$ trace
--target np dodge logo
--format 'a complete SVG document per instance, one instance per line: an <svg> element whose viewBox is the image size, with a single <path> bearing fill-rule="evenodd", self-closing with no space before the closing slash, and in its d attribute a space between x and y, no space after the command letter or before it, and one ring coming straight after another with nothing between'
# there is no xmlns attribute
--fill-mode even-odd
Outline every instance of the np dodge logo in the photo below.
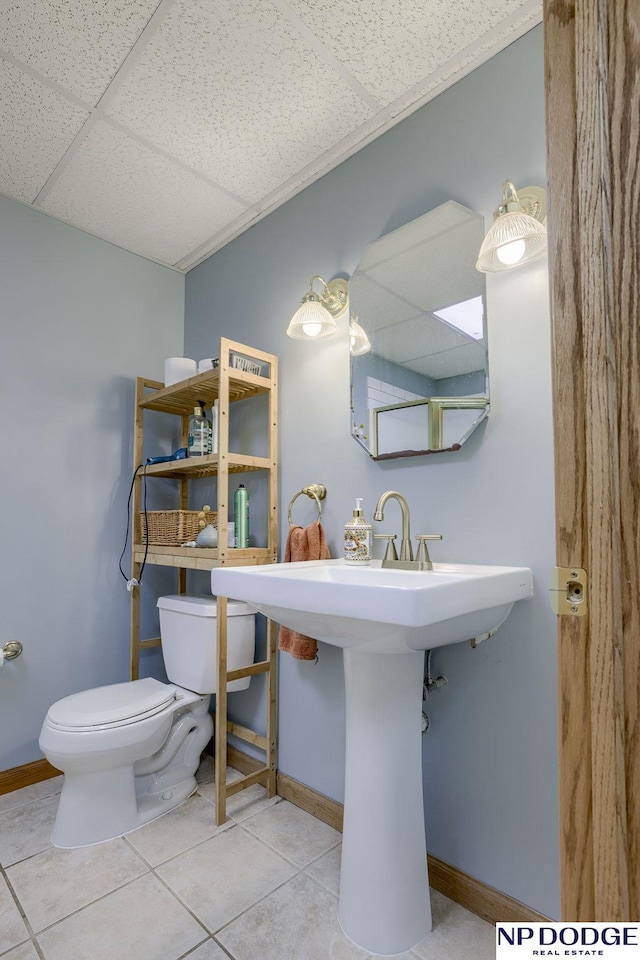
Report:
<svg viewBox="0 0 640 960"><path fill-rule="evenodd" d="M637 960L640 956L640 925L633 923L535 923L531 924L496 924L496 960L523 960L527 958L556 957L598 957L604 960Z"/></svg>

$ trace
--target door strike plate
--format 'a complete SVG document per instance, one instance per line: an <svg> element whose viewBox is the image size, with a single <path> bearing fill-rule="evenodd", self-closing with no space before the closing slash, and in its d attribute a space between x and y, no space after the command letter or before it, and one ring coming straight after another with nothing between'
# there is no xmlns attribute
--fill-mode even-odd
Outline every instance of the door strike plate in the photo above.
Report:
<svg viewBox="0 0 640 960"><path fill-rule="evenodd" d="M577 567L556 567L552 569L550 589L550 598L553 612L559 615L565 615L579 617L586 615L587 611L587 575L584 569Z"/></svg>

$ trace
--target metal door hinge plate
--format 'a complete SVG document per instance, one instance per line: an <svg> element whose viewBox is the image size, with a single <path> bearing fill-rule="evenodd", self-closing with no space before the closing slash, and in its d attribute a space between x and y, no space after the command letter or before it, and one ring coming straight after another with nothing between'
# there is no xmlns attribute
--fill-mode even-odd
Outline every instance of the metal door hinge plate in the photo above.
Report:
<svg viewBox="0 0 640 960"><path fill-rule="evenodd" d="M587 613L587 575L584 569L577 567L557 567L552 569L550 589L550 598L552 608L555 614L581 617Z"/></svg>

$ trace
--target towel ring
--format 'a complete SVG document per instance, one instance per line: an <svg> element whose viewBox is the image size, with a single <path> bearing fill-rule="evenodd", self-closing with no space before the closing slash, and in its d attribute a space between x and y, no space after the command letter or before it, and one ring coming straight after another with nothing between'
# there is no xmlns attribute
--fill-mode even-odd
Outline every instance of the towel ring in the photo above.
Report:
<svg viewBox="0 0 640 960"><path fill-rule="evenodd" d="M320 523L322 516L322 509L321 502L326 496L326 487L321 484L311 484L304 487L291 498L288 508L288 523L292 526L292 507L296 499L302 495L315 499L318 509L318 515L317 522Z"/></svg>

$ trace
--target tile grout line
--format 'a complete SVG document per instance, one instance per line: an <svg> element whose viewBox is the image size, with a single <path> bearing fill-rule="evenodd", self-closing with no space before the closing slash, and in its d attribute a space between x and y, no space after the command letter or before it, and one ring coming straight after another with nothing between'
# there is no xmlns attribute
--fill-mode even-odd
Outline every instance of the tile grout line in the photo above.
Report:
<svg viewBox="0 0 640 960"><path fill-rule="evenodd" d="M20 943L16 944L7 951L7 953L29 942L31 943L40 960L46 960L42 950L36 938L36 934L29 920L18 896L6 872L4 867L0 864L0 874L4 880L9 891L15 902L16 906L25 925L28 935L26 939Z"/></svg>
<svg viewBox="0 0 640 960"><path fill-rule="evenodd" d="M32 935L34 939L49 931L54 927L64 922L68 919L78 914L105 899L114 893L142 879L148 874L142 874L125 882L74 910L70 913L48 924L38 931L34 931ZM147 873L151 873L150 869Z"/></svg>
<svg viewBox="0 0 640 960"><path fill-rule="evenodd" d="M155 867L150 867L150 871L176 900L225 952L234 959L216 938L218 934L279 889L304 872L305 869L262 839L243 827L242 822L232 822L228 827L160 863ZM193 911L180 896L156 871L185 854L189 853L225 832L234 828L240 828L244 834L259 842L271 852L277 855L295 870L294 874L273 888L226 922L219 929L211 930ZM306 866L310 865L339 845L340 840L311 861ZM304 873L312 882L316 882L332 896L337 899L335 893L327 888L314 878ZM258 811L254 816L258 815L263 811Z"/></svg>
<svg viewBox="0 0 640 960"><path fill-rule="evenodd" d="M217 942L216 938L219 933L246 913L252 909L277 890L284 886L302 872L296 865L287 860L287 863L296 868L296 873L279 884L260 897L235 916L228 920L220 927L215 930L210 929L193 911L162 877L155 873L155 869L151 868L151 872L184 909L207 931L208 935ZM227 954L232 957L220 942L219 946L224 949ZM158 866L163 866L171 861L166 861ZM192 847L186 853L196 848ZM204 840L202 843L209 842ZM239 826L237 823L233 826Z"/></svg>
<svg viewBox="0 0 640 960"><path fill-rule="evenodd" d="M180 956L177 960L187 960L194 955L194 953L207 943L211 941L220 949L229 960L236 960L236 958L231 954L212 936L206 940L192 948L186 953Z"/></svg>

